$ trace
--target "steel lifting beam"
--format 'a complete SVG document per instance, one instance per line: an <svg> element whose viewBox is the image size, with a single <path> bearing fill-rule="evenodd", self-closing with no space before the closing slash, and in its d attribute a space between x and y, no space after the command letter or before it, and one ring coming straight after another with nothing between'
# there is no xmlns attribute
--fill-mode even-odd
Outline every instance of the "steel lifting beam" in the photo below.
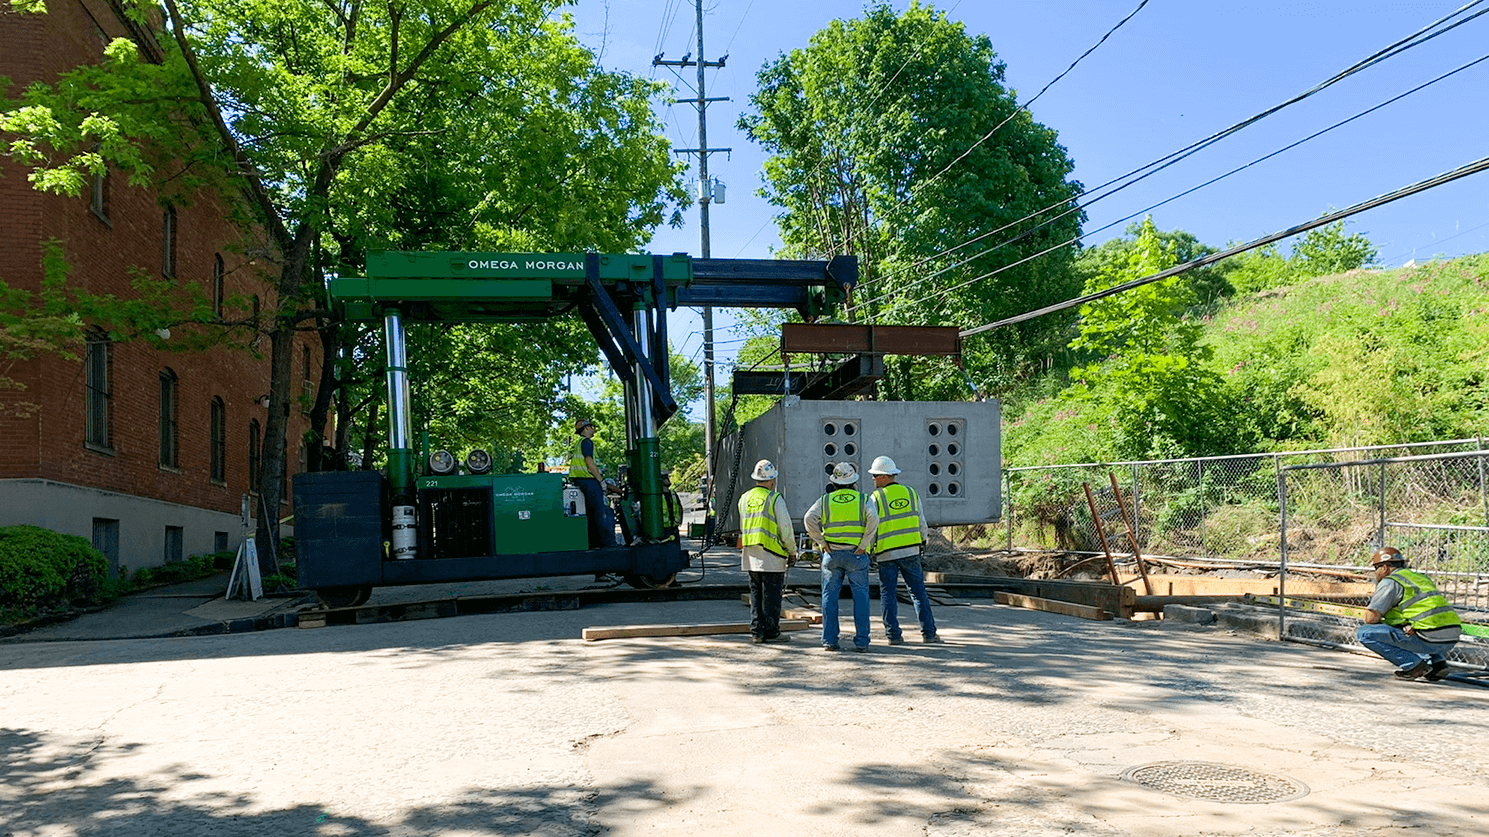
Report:
<svg viewBox="0 0 1489 837"><path fill-rule="evenodd" d="M782 326L781 350L783 355L802 353L855 353L961 357L961 341L958 327L891 326L866 324L827 324L787 323Z"/></svg>

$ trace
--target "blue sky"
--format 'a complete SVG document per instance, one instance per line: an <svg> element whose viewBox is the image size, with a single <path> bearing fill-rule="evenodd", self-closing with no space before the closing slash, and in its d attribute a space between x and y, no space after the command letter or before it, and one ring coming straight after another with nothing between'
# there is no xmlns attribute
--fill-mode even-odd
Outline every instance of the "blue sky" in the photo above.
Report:
<svg viewBox="0 0 1489 837"><path fill-rule="evenodd" d="M1074 177L1091 189L1273 106L1466 5L1465 0L1441 2L1153 0L1029 108L1036 120L1055 130L1075 164ZM1184 229L1214 247L1247 241L1417 182L1489 155L1488 60L1361 119L1151 212L1160 229ZM709 106L709 145L734 151L710 156L710 174L727 183L727 203L711 207L711 250L716 258L768 258L778 244L770 205L756 195L764 154L733 126L755 88L755 74L765 62L800 46L832 19L857 17L864 5L840 0L704 0L705 58L729 54L726 68L707 71L707 95L731 97ZM1489 53L1488 14L1333 86L1088 209L1090 232L1331 125ZM1140 0L950 0L934 4L975 35L986 34L1006 67L1006 80L1022 103L1034 95L1139 5ZM1399 266L1408 260L1489 251L1489 174L1484 172L1354 217L1348 230L1368 234L1385 266ZM578 38L598 53L605 67L674 83L680 98L693 96L694 67L678 76L651 63L657 51L674 60L696 50L694 0L580 0L569 8ZM686 102L659 109L674 147L697 147L697 111ZM658 230L650 252L701 252L696 207L683 228ZM689 318L674 331L685 355L698 353L697 318ZM720 314L716 339L724 357L738 337L727 314ZM1084 239L1092 245L1122 233L1125 222Z"/></svg>

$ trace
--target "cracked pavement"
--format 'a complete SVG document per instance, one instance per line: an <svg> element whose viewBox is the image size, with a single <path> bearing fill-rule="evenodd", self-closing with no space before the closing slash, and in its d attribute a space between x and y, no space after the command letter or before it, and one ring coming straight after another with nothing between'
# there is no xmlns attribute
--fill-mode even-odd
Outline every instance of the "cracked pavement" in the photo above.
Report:
<svg viewBox="0 0 1489 837"><path fill-rule="evenodd" d="M972 600L936 609L947 645L873 645L867 654L824 654L816 630L795 633L789 644L756 646L740 635L582 641L587 626L744 621L745 605L717 601L603 605L583 609L173 639L38 643L0 646L0 835L499 835L901 835L1238 835L1312 837L1489 834L1489 690L1466 685L1395 682L1383 660L1172 622L1093 622ZM1174 796L1123 781L1128 768L1169 760L1225 764L1301 782L1309 793L1286 803L1240 804Z"/></svg>

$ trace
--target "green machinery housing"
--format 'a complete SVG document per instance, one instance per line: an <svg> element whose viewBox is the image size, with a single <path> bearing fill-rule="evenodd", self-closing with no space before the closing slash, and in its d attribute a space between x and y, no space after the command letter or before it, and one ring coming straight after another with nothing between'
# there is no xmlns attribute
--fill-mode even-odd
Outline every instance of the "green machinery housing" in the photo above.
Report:
<svg viewBox="0 0 1489 837"><path fill-rule="evenodd" d="M664 585L690 562L677 533L664 523L658 428L678 411L669 376L667 314L680 306L792 308L813 321L843 301L857 282L857 258L845 255L829 261L694 259L686 255L569 253L523 254L481 252L378 252L369 254L365 277L334 278L328 289L331 305L348 320L382 324L387 356L388 472L327 472L296 475L294 486L298 569L301 585L318 591L328 605L359 604L375 586L594 573L619 573L635 586ZM507 323L580 316L625 388L627 477L622 501L640 509L628 544L586 549L585 523L558 474L426 474L428 452L414 449L405 329L426 323Z"/></svg>

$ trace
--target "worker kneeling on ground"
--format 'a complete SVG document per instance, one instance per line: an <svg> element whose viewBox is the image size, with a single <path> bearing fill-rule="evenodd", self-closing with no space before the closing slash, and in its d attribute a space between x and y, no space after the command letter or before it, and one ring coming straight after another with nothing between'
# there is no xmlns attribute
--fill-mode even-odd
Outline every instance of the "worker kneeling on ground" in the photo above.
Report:
<svg viewBox="0 0 1489 837"><path fill-rule="evenodd" d="M901 472L889 456L880 456L873 461L869 470L876 488L871 497L879 520L873 550L879 566L880 594L883 623L889 645L904 643L897 613L898 597L898 577L903 574L922 633L923 643L940 643L928 595L925 588L921 557L923 546L929 538L919 497L913 488L898 483L894 477Z"/></svg>
<svg viewBox="0 0 1489 837"><path fill-rule="evenodd" d="M1395 547L1384 547L1371 556L1377 588L1367 608L1365 623L1357 630L1357 639L1364 646L1397 666L1395 676L1406 681L1424 677L1430 681L1440 681L1451 672L1446 656L1461 636L1461 620L1446 598L1424 574L1405 568L1406 559Z"/></svg>
<svg viewBox="0 0 1489 837"><path fill-rule="evenodd" d="M878 516L869 499L855 489L859 476L852 462L842 462L835 465L830 478L832 486L805 514L804 521L809 537L823 549L821 565L822 643L826 651L839 651L839 603L841 591L845 578L851 587L855 633L853 640L855 651L865 651L870 644L869 587L869 553L877 530Z"/></svg>
<svg viewBox="0 0 1489 837"><path fill-rule="evenodd" d="M751 618L750 632L754 643L786 642L790 638L779 630L786 569L796 561L795 538L791 520L783 498L775 489L778 470L771 461L762 459L756 465L752 476L757 484L741 497L738 505L742 567L749 575Z"/></svg>

